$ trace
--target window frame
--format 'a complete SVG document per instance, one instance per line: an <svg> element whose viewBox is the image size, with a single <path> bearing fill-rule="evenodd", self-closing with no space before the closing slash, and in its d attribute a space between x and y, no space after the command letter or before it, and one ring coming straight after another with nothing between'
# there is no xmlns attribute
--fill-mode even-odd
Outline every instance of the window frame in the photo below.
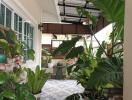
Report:
<svg viewBox="0 0 132 100"><path fill-rule="evenodd" d="M29 21L25 21L27 20L21 16L10 7L2 0L0 0L0 12L1 10L1 5L5 6L4 7L4 19L3 17L4 21L4 24L1 23L0 26L2 25L2 27L9 28L16 32L17 38L19 40L23 42L25 42L24 38L25 34L25 26L24 27L25 23L28 23L29 25L29 27L26 31L28 31L26 34L27 39L26 40L26 45L29 47L27 48L23 49L27 51L28 48L32 49L34 48L34 38L35 28L33 24L28 22ZM6 14L7 10L7 9L11 11L11 19L10 17L11 22L10 27L7 27L6 22L7 16L7 12ZM17 21L16 24L17 22L16 29L15 28L15 13L17 16ZM26 60L28 60L28 57L26 57ZM22 21L20 24L20 19ZM26 53L25 57L27 55ZM32 27L32 32L31 30ZM21 34L21 39L20 37ZM2 20L2 17L1 18Z"/></svg>

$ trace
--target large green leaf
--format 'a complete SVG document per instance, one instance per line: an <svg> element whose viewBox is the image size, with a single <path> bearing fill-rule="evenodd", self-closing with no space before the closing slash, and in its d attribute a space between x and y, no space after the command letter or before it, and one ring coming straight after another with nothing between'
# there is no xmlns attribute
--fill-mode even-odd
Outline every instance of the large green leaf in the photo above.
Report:
<svg viewBox="0 0 132 100"><path fill-rule="evenodd" d="M27 75L28 79L27 84L29 88L29 92L30 90L33 94L37 94L40 93L43 86L48 79L49 78L49 74L48 73L47 74L45 70L41 70L39 66L37 66L35 71L34 73L31 69L27 68L25 70L27 71Z"/></svg>
<svg viewBox="0 0 132 100"><path fill-rule="evenodd" d="M77 57L84 52L84 50L83 46L81 46L77 47L72 48L72 50L66 55L65 59L67 59L72 58L70 59Z"/></svg>
<svg viewBox="0 0 132 100"><path fill-rule="evenodd" d="M102 54L103 54L105 49L106 49L106 44L104 40L101 45L101 47L100 45L97 51L96 56L98 59L101 58Z"/></svg>
<svg viewBox="0 0 132 100"><path fill-rule="evenodd" d="M19 41L17 39L16 33L11 30L10 30L6 32L6 40L9 42L7 43L14 44Z"/></svg>
<svg viewBox="0 0 132 100"><path fill-rule="evenodd" d="M124 22L124 3L125 5L124 0L90 0L97 8L101 10L106 19L110 22Z"/></svg>
<svg viewBox="0 0 132 100"><path fill-rule="evenodd" d="M97 67L93 73L91 74L90 78L87 83L89 84L87 85L91 88L95 88L95 87L97 88L106 86L108 83L113 84L113 86L120 87L122 87L123 81L123 71L122 73L123 69L122 68L123 64L121 59L119 58L113 58L111 59L101 59L103 60L99 62Z"/></svg>
<svg viewBox="0 0 132 100"><path fill-rule="evenodd" d="M34 60L35 58L34 53L35 55L35 51L32 49L28 49L27 52L27 54L29 58L30 59Z"/></svg>
<svg viewBox="0 0 132 100"><path fill-rule="evenodd" d="M6 73L4 72L0 72L0 85L5 83L6 82L8 78Z"/></svg>
<svg viewBox="0 0 132 100"><path fill-rule="evenodd" d="M71 40L63 41L62 44L60 44L58 48L54 50L53 55L53 56L58 55L66 54L67 53L74 47L75 47L76 42L80 40L82 37L80 36L78 36L76 37Z"/></svg>
<svg viewBox="0 0 132 100"><path fill-rule="evenodd" d="M2 97L5 98L13 100L16 100L16 96L14 92L13 94L13 91L8 90L4 90L1 94L0 92L1 99Z"/></svg>

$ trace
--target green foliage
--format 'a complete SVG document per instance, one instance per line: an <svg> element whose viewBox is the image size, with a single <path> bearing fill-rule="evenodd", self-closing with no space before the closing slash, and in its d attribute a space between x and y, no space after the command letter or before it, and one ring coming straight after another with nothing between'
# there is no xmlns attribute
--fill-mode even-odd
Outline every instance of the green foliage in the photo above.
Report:
<svg viewBox="0 0 132 100"><path fill-rule="evenodd" d="M104 40L101 45L98 49L96 55L96 56L98 59L101 58L102 54L103 55L105 48L106 50L106 44Z"/></svg>
<svg viewBox="0 0 132 100"><path fill-rule="evenodd" d="M113 0L87 0L91 2L95 5L96 8L100 9L104 16L108 21L113 23L114 22L124 22L124 5L125 3L124 2L126 1L122 0L115 0L117 1Z"/></svg>
<svg viewBox="0 0 132 100"><path fill-rule="evenodd" d="M29 49L27 50L28 58L34 60L35 58L34 53L35 55L35 51L33 49Z"/></svg>
<svg viewBox="0 0 132 100"><path fill-rule="evenodd" d="M18 80L17 82L14 76L18 75L18 73L17 73L18 71L12 72L8 73L10 72L4 72L0 71L0 100L36 100L32 93L27 90L27 86L24 84L19 84Z"/></svg>
<svg viewBox="0 0 132 100"><path fill-rule="evenodd" d="M5 83L7 80L7 74L4 72L0 72L0 85Z"/></svg>
<svg viewBox="0 0 132 100"><path fill-rule="evenodd" d="M84 45L84 52L80 53L82 54L77 55L78 50L76 50L77 46L75 49L75 42L74 45L69 46L71 40L65 41L65 43L61 43L64 45L60 45L56 51L57 52L65 52L63 53L68 54L72 57L65 57L68 58L73 58L78 57L78 61L73 65L69 66L67 69L69 74L71 74L78 82L79 83L86 88L91 89L96 91L100 91L101 89L114 87L115 88L122 88L123 86L123 56L123 46L124 26L124 7L125 1L123 0L86 0L92 2L95 6L96 8L100 9L102 14L104 17L108 22L113 24L113 30L111 34L110 35L110 43L108 43L112 46L109 48L105 48L107 47L107 43L104 41L103 40L102 44L97 43L99 44L99 48L97 50L96 55L93 54L93 50L92 43L87 48L86 42L88 41L84 40L85 47ZM98 21L96 17L91 15L90 14L90 13L83 8L79 7L77 8L79 15L82 15L88 18L88 20L91 20L92 22L92 26L96 26ZM94 34L95 34L91 27L90 27L93 36L96 38ZM74 48L73 51L72 51L72 48ZM104 100L102 99L97 99L100 100ZM71 53L70 53L71 51L73 52ZM77 97L75 96L74 96L75 98ZM66 51L65 49L66 46ZM110 52L110 57L109 55ZM75 99L70 99L73 100ZM93 100L95 99L90 99Z"/></svg>
<svg viewBox="0 0 132 100"><path fill-rule="evenodd" d="M66 55L65 59L71 58L71 59L79 56L80 55L84 52L84 50L83 46L78 46L80 47L73 47L71 51Z"/></svg>
<svg viewBox="0 0 132 100"><path fill-rule="evenodd" d="M39 66L37 66L35 72L34 72L29 68L27 68L25 69L27 73L27 80L28 78L27 85L28 87L30 92L34 94L36 94L40 93L42 88L47 80L48 80L49 76L48 72L47 74L45 70L41 70Z"/></svg>
<svg viewBox="0 0 132 100"><path fill-rule="evenodd" d="M28 54L27 52L29 59L35 60L34 59L34 53L35 53L33 49L29 49L29 48L24 42L17 40L16 33L11 30L7 30L9 31L2 29L0 29L1 34L0 43L0 47L2 47L2 51L3 50L5 55L10 58L12 58L16 56L17 55L24 56L24 49L27 48L28 50L27 49Z"/></svg>
<svg viewBox="0 0 132 100"><path fill-rule="evenodd" d="M77 37L76 37L71 40L63 41L63 42L58 48L54 50L53 55L53 56L58 55L63 55L71 51L75 46L76 42L80 40L80 39L83 37L79 36Z"/></svg>
<svg viewBox="0 0 132 100"><path fill-rule="evenodd" d="M92 15L87 11L83 8L81 7L77 7L77 11L80 16L82 15L86 17L88 20L89 18L91 22L92 20L92 26L94 26L94 28L97 22L97 17ZM90 26L90 25L89 24L89 26Z"/></svg>
<svg viewBox="0 0 132 100"><path fill-rule="evenodd" d="M47 67L49 62L50 63L51 63L52 57L51 53L45 48L43 50L42 48L42 52L41 65L43 67Z"/></svg>
<svg viewBox="0 0 132 100"><path fill-rule="evenodd" d="M122 86L123 80L123 66L122 59L118 58L113 58L109 59L105 58L102 58L98 63L98 64L94 71L93 70L93 74L92 72L88 81L87 80L87 84L90 88L94 89L93 88L99 89L100 88L106 88L104 87L108 84L112 84L115 87L121 88L123 85Z"/></svg>
<svg viewBox="0 0 132 100"><path fill-rule="evenodd" d="M16 96L14 92L13 94L13 91L8 90L4 90L4 91L0 93L0 100L4 100L2 99L7 98L11 100L16 100Z"/></svg>

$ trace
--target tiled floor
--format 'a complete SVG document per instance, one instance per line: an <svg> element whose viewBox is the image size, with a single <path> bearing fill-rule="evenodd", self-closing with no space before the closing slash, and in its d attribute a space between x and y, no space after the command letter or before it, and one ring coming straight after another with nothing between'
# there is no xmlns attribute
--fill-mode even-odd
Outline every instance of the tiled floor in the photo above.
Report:
<svg viewBox="0 0 132 100"><path fill-rule="evenodd" d="M75 93L81 93L85 90L84 89L81 85L77 85L77 82L74 80L48 80L44 86L42 90L41 96L41 100L63 100L68 96Z"/></svg>

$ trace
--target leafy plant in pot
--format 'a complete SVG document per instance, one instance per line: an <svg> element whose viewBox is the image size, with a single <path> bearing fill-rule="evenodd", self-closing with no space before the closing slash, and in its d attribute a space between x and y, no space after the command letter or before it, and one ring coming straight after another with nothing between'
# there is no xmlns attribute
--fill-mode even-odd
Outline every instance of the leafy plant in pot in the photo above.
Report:
<svg viewBox="0 0 132 100"><path fill-rule="evenodd" d="M12 59L13 59L17 56L24 56L24 49L27 48L28 50L27 49L28 54L27 52L29 59L35 60L34 59L34 52L35 54L34 50L29 48L24 42L18 40L15 32L9 29L0 28L0 35L1 33L0 38L0 47L3 51L3 54L6 55L7 58Z"/></svg>
<svg viewBox="0 0 132 100"><path fill-rule="evenodd" d="M105 41L101 44L98 39L97 39L93 30L93 27L95 27L97 23L97 19L96 17L91 15L84 9L79 7L78 10L79 14L83 15L82 14L92 21L93 25L89 25L88 27L90 27L92 34L92 38L96 38L95 39L99 45L98 49L95 56L93 53L92 40L89 48L87 47L86 40L84 40L85 47L79 46L81 47L75 47L76 42L82 37L79 37L79 36L71 40L65 41L54 51L53 55L66 53L67 54L65 58L67 59L70 58L78 57L78 62L74 65L69 67L68 70L69 74L74 72L75 79L77 79L77 81L83 85L86 90L96 90L96 92L101 92L105 89L110 90L107 88L113 89L117 89L122 90L123 86L123 44L124 24L124 0L100 0L87 0L91 2L96 6L94 7L96 7L101 10L102 14L108 22L113 24L113 30L111 34L110 35L110 45L112 46L107 49L107 44ZM104 95L105 93L102 94L98 98L99 98ZM93 100L97 98L95 97L93 97ZM77 67L73 69L73 66ZM106 94L109 95L108 91ZM104 100L102 99L97 99L100 100ZM108 99L107 97L106 100ZM75 99L70 99L73 100Z"/></svg>
<svg viewBox="0 0 132 100"><path fill-rule="evenodd" d="M21 78L20 79L21 70L23 69L19 68L15 70L13 70L8 72L0 71L0 100L35 100L35 98L29 90L27 90L27 86L23 83L24 84L20 84ZM11 59L14 64L13 60L17 55L17 57L20 56L24 56L24 49L25 47L28 48L27 45L22 42L18 40L17 41L16 33L13 31L9 29L1 28L0 26L0 47L2 50L2 54L5 55L6 59ZM28 49L28 54L29 58L33 60L34 58L34 50L32 49ZM3 63L7 63L9 62L5 62ZM13 67L15 67L14 65Z"/></svg>
<svg viewBox="0 0 132 100"><path fill-rule="evenodd" d="M39 96L41 92L41 90L45 83L48 79L49 78L49 74L47 73L46 72L46 71L42 69L42 71L39 66L37 66L35 72L34 72L29 68L25 68L25 70L27 73L27 83L26 83L30 92L35 95L37 99L40 99L40 96Z"/></svg>
<svg viewBox="0 0 132 100"><path fill-rule="evenodd" d="M6 72L0 71L0 100L35 100L34 94L33 96L32 93L28 91L27 86L24 84L20 84L17 79L16 77L19 77L17 72L16 71L14 72Z"/></svg>
<svg viewBox="0 0 132 100"><path fill-rule="evenodd" d="M42 56L41 61L42 59L41 66L44 67L49 67L51 62L52 57L50 52L45 48L42 50Z"/></svg>

